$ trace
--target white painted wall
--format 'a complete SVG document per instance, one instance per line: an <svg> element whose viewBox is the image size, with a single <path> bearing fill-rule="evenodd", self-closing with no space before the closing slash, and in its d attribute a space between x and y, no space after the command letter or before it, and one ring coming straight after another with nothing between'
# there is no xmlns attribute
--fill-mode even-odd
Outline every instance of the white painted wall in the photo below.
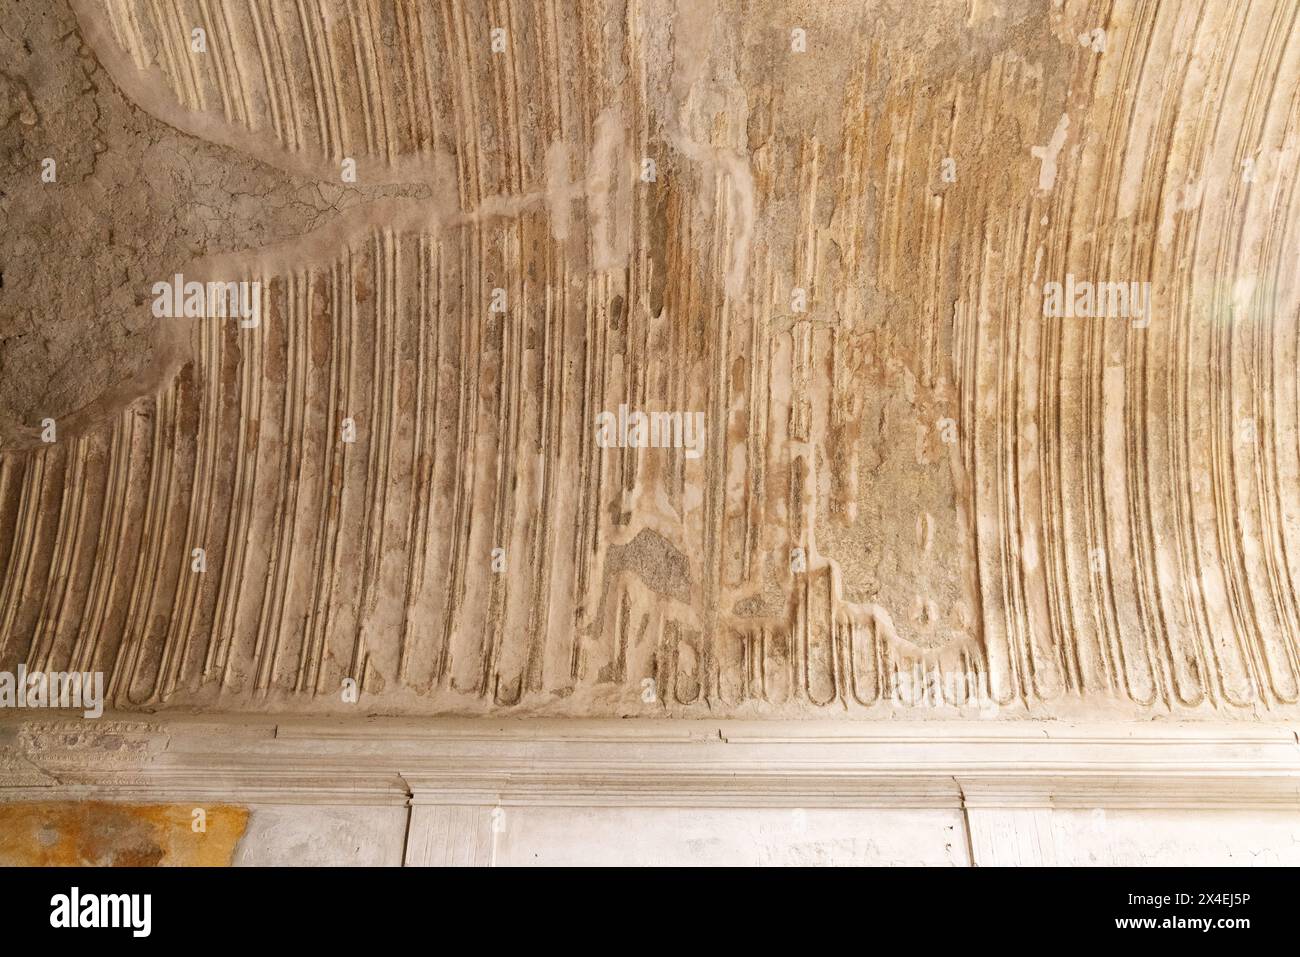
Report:
<svg viewBox="0 0 1300 957"><path fill-rule="evenodd" d="M237 866L397 866L402 863L408 816L407 808L376 806L252 805L247 828L237 847L232 863Z"/></svg>

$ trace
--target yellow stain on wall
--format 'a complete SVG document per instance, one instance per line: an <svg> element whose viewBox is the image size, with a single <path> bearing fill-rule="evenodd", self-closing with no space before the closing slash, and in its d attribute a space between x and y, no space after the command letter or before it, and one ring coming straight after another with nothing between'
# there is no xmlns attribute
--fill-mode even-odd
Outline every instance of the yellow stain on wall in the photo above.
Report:
<svg viewBox="0 0 1300 957"><path fill-rule="evenodd" d="M139 804L97 801L0 804L0 866L228 866L247 825L250 810L239 806L188 804Z"/></svg>

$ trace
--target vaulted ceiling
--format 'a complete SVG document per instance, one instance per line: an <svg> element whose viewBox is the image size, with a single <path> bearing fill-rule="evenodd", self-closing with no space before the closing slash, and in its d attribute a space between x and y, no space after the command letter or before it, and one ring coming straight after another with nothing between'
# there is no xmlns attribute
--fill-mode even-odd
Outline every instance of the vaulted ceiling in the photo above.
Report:
<svg viewBox="0 0 1300 957"><path fill-rule="evenodd" d="M409 714L994 716L1295 714L1300 694L1300 393L1300 4L1293 0L865 0L791 4L769 0L448 0L444 2L15 1L0 17L0 667L105 671L112 707ZM259 320L157 316L157 283L260 282ZM684 429L638 445L638 414L658 412Z"/></svg>

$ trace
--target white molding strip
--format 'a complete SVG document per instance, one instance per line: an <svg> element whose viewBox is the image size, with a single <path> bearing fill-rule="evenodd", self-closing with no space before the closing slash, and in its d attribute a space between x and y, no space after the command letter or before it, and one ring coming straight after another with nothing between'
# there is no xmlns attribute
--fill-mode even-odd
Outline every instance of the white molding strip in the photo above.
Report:
<svg viewBox="0 0 1300 957"><path fill-rule="evenodd" d="M216 800L254 804L501 806L584 806L910 808L1211 808L1300 809L1300 740L1293 728L1276 725L1168 724L1089 725L1054 722L750 722L671 720L309 719L264 717L108 716L96 721L8 715L0 721L0 802L88 798L142 801Z"/></svg>

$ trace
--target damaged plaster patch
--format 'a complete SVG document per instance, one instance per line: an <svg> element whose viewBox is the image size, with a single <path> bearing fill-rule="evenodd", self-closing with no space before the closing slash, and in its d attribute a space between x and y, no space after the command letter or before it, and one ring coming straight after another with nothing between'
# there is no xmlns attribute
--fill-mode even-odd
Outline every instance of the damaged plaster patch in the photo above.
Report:
<svg viewBox="0 0 1300 957"><path fill-rule="evenodd" d="M0 866L91 866L96 867L229 866L249 820L249 810L229 805L169 804L140 804L99 801L0 803Z"/></svg>
<svg viewBox="0 0 1300 957"><path fill-rule="evenodd" d="M1046 147L1038 146L1031 147L1031 155L1040 160L1039 189L1043 191L1050 191L1054 186L1057 174L1057 168L1058 156L1066 141L1070 122L1068 114L1063 114L1059 120L1051 139Z"/></svg>

